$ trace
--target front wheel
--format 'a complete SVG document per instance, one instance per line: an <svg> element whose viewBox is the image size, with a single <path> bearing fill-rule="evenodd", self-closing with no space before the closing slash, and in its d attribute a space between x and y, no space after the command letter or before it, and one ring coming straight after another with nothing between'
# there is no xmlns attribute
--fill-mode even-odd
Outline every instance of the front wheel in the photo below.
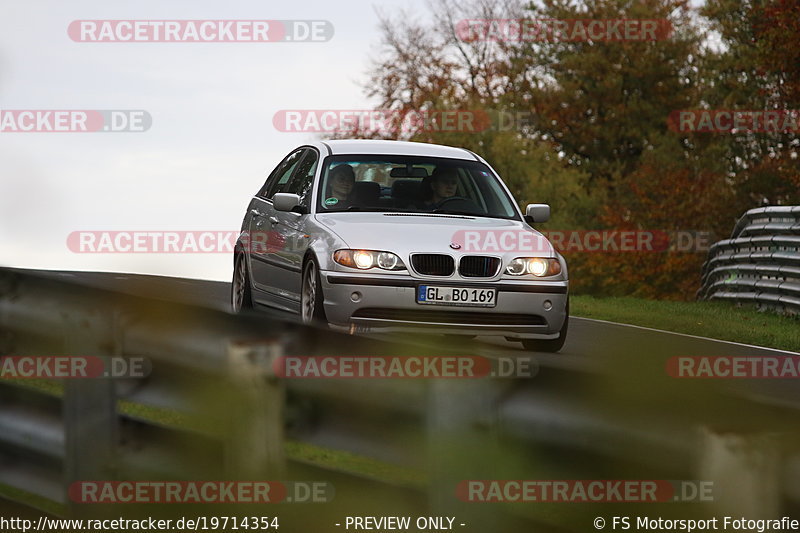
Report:
<svg viewBox="0 0 800 533"><path fill-rule="evenodd" d="M302 322L307 324L314 323L327 327L327 320L325 315L323 303L324 303L318 266L315 260L312 258L306 261L303 269L301 293L301 312Z"/></svg>
<svg viewBox="0 0 800 533"><path fill-rule="evenodd" d="M240 253L235 256L234 270L231 288L231 297L232 311L237 314L253 308L252 301L252 292L244 253Z"/></svg>
<svg viewBox="0 0 800 533"><path fill-rule="evenodd" d="M567 300L566 309L566 316L558 337L554 339L522 339L522 343L525 349L531 351L554 353L560 351L566 340L568 330L569 316L569 300Z"/></svg>

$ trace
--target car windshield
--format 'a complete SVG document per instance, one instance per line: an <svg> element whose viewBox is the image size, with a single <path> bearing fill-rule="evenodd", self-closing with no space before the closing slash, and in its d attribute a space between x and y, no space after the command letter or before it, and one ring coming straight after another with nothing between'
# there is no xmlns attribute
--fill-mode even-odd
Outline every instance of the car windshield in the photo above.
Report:
<svg viewBox="0 0 800 533"><path fill-rule="evenodd" d="M518 217L512 200L489 168L483 163L476 161L405 156L329 156L325 161L319 190L318 212L368 211L440 213L510 219Z"/></svg>

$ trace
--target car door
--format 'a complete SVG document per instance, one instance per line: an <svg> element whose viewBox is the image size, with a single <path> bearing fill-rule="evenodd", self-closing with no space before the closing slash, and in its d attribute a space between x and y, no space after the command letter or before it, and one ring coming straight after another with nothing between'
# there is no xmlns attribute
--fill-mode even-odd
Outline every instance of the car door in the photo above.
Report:
<svg viewBox="0 0 800 533"><path fill-rule="evenodd" d="M276 257L276 261L283 271L281 278L281 289L286 297L298 303L299 309L303 260L308 247L310 238L306 231L307 219L311 209L312 188L319 160L319 153L314 149L308 149L301 162L297 167L289 184L282 192L297 194L300 198L300 206L292 212L275 212L276 223L273 223L273 228L280 241L284 243L281 253Z"/></svg>
<svg viewBox="0 0 800 533"><path fill-rule="evenodd" d="M280 192L287 188L295 170L306 153L306 148L299 148L290 153L275 169L270 175L262 188L251 203L249 212L250 268L254 291L253 297L258 303L293 311L295 306L284 297L285 290L280 287L286 285L287 281L282 281L283 271L276 264L276 253L285 245L281 241L280 232L273 226L279 222L271 200L275 193Z"/></svg>

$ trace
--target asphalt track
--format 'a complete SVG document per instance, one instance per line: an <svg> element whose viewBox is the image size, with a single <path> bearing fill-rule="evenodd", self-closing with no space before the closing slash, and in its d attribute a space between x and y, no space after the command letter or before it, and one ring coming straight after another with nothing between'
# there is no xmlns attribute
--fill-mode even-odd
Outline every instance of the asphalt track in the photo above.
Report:
<svg viewBox="0 0 800 533"><path fill-rule="evenodd" d="M759 357L798 354L790 352L664 331L655 329L571 316L569 335L564 347L559 354L533 354L524 350L520 344L500 338L482 336L472 340L446 339L468 353L494 358L505 357L534 357L540 366L585 374L619 372L621 364L625 366L625 372L646 374L659 373L665 375L665 364L671 358L679 356L736 356ZM121 273L73 272L19 270L27 273L103 290L229 312L229 283L213 281ZM777 406L800 407L800 388L793 379L750 380L723 380L731 389L752 398L755 395L760 402ZM442 343L441 337L417 335L410 341L424 347L428 343ZM291 315L273 312L263 314L267 321L272 316L295 320ZM394 338L409 342L408 335Z"/></svg>

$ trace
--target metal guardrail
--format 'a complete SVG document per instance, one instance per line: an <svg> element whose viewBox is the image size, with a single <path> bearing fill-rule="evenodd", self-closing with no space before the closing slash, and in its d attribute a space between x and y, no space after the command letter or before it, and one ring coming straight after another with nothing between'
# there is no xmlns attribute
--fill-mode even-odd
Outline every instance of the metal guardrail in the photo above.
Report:
<svg viewBox="0 0 800 533"><path fill-rule="evenodd" d="M272 361L280 355L464 355L463 347L421 347L315 329L261 316L235 317L221 312L150 301L0 269L0 355L49 354L144 357L152 361L152 373L144 380L64 380L62 393L26 386L24 382L0 380L0 483L66 505L67 513L88 512L70 502L66 489L78 480L150 479L336 479L336 497L368 502L381 490L397 491L420 507L468 517L472 524L496 525L501 518L581 530L574 522L584 511L571 512L566 524L562 514L538 506L467 504L456 500L454 487L464 479L643 479L725 479L731 469L742 467L793 423L799 411L737 396L716 384L668 381L660 365L649 375L631 367L628 353L617 361L604 361L604 371L544 366L534 378L357 380L335 379L284 380L274 376ZM285 451L286 441L369 458L417 473L422 481L408 483L288 457ZM736 487L741 497L717 503L740 512L742 504L800 505L799 476L769 479L754 474ZM767 455L779 465L765 472L797 472L800 466L796 448L783 442L780 455ZM186 414L193 423L165 423L146 414L147 409ZM762 496L765 482L773 489Z"/></svg>
<svg viewBox="0 0 800 533"><path fill-rule="evenodd" d="M425 404L420 381L395 391L371 381L345 387L330 380L279 382L273 374L272 361L285 353L323 354L329 346L349 354L405 353L400 346L258 318L242 318L208 310L152 302L24 276L5 275L5 291L0 302L0 323L8 354L143 357L151 363L152 371L145 379L104 379L63 380L63 390L26 386L26 380L0 380L0 459L0 481L61 504L70 504L66 489L72 481L125 476L146 471L157 478L184 479L202 472L211 479L234 478L242 472L281 475L288 463L283 453L284 427L295 434L296 440L358 453L370 448L380 456L390 456L398 450L369 443L369 428L358 425L357 409L350 412L347 440L342 442L327 418L318 416L315 402L341 407L366 402L389 413L395 406L399 412L420 415ZM171 427L154 420L149 411L184 421ZM81 427L86 418L103 421L90 428ZM103 456L114 458L90 465L85 462ZM119 400L135 409L119 409ZM314 418L313 427L305 420Z"/></svg>
<svg viewBox="0 0 800 533"><path fill-rule="evenodd" d="M698 299L716 299L744 303L754 303L761 307L768 308L789 314L800 314L800 206L772 206L748 210L737 222L730 239L720 241L712 245L703 268L701 287L698 292Z"/></svg>

